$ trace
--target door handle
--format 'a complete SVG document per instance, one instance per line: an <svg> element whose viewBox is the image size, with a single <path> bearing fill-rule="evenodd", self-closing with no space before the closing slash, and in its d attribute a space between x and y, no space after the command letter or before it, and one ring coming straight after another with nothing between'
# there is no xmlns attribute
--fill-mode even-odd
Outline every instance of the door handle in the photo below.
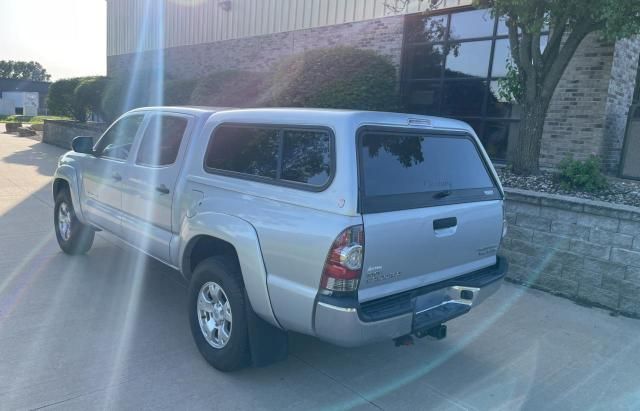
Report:
<svg viewBox="0 0 640 411"><path fill-rule="evenodd" d="M118 182L122 180L122 176L118 173L113 173L112 175L113 181L114 179L117 183Z"/></svg>
<svg viewBox="0 0 640 411"><path fill-rule="evenodd" d="M457 226L457 219L456 217L452 217L450 218L446 218L435 220L433 222L433 228L435 231L442 230L450 228Z"/></svg>
<svg viewBox="0 0 640 411"><path fill-rule="evenodd" d="M164 184L160 184L162 185L156 187L156 191L160 192L162 194L169 194L170 191L168 187L167 188Z"/></svg>

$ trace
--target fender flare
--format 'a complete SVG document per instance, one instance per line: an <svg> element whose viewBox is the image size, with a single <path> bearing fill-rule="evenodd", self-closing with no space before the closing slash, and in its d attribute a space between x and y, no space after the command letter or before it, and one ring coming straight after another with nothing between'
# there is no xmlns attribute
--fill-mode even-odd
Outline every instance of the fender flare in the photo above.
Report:
<svg viewBox="0 0 640 411"><path fill-rule="evenodd" d="M190 249L190 245L199 237L204 236L213 237L225 241L234 247L237 254L246 291L251 307L255 313L268 322L277 327L281 328L272 310L267 284L267 274L257 233L254 227L248 222L238 217L226 214L213 212L202 212L190 218L185 218L180 231L179 266L181 272L186 272L183 266L185 259L185 252Z"/></svg>
<svg viewBox="0 0 640 411"><path fill-rule="evenodd" d="M57 169L54 175L52 187L52 193L55 202L55 184L57 180L63 180L67 182L71 196L71 198L76 216L82 224L88 224L88 223L83 213L80 197L79 187L76 169L68 165L60 165Z"/></svg>

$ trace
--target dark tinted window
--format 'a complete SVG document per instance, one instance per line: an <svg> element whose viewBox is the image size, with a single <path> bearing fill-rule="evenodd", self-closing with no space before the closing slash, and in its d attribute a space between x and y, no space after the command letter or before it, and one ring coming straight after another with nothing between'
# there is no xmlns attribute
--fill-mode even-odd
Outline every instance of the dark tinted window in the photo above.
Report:
<svg viewBox="0 0 640 411"><path fill-rule="evenodd" d="M385 133L368 133L363 136L361 148L361 165L364 178L364 193L368 197L426 193L437 193L443 191L488 189L493 188L493 183L481 159L473 141L467 138Z"/></svg>
<svg viewBox="0 0 640 411"><path fill-rule="evenodd" d="M487 87L487 83L483 81L451 81L444 84L443 91L444 97L443 102L442 113L446 115L457 116L474 116L481 112Z"/></svg>
<svg viewBox="0 0 640 411"><path fill-rule="evenodd" d="M281 179L296 182L308 184L316 186L322 186L327 183L331 174L331 139L328 132L322 131L290 130L285 130L283 134L283 151Z"/></svg>
<svg viewBox="0 0 640 411"><path fill-rule="evenodd" d="M416 46L409 50L408 61L409 67L412 71L411 75L414 78L437 78L441 77L444 63L444 53L443 46L439 45L427 45L423 46Z"/></svg>
<svg viewBox="0 0 640 411"><path fill-rule="evenodd" d="M138 164L157 166L171 165L175 162L188 122L186 118L167 115L153 115L144 133L138 154L137 161Z"/></svg>
<svg viewBox="0 0 640 411"><path fill-rule="evenodd" d="M328 183L332 174L333 155L333 137L329 131L314 129L296 129L276 126L270 127L260 127L225 125L218 128L213 134L206 155L205 168L241 173L249 175L269 178L287 183L299 183L319 188Z"/></svg>
<svg viewBox="0 0 640 411"><path fill-rule="evenodd" d="M132 115L121 119L114 124L103 136L98 142L95 150L98 156L122 160L126 160L133 144L135 137L144 118L144 115Z"/></svg>
<svg viewBox="0 0 640 411"><path fill-rule="evenodd" d="M407 40L414 42L431 42L444 40L446 35L448 23L448 16L443 15L419 19L410 19L407 23Z"/></svg>
<svg viewBox="0 0 640 411"><path fill-rule="evenodd" d="M278 130L274 128L266 128L235 126L221 126L214 132L206 154L205 163L207 168L236 172L256 176L276 179L278 161L279 141Z"/></svg>

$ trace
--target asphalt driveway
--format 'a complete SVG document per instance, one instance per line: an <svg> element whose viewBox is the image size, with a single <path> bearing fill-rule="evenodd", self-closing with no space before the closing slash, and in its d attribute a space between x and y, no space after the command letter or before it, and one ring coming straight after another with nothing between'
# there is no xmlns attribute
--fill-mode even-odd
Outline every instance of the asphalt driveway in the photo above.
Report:
<svg viewBox="0 0 640 411"><path fill-rule="evenodd" d="M203 361L192 341L186 318L186 285L178 273L119 244L112 237L101 233L87 256L70 258L59 251L53 232L50 184L60 149L33 140L0 133L0 409L232 409L452 409L560 409L640 409L640 321L610 316L607 312L576 305L570 301L509 284L473 313L449 323L449 337L442 341L418 340L414 346L396 348L390 341L358 349L341 349L298 334L290 336L291 352L288 360L269 367L222 375Z"/></svg>

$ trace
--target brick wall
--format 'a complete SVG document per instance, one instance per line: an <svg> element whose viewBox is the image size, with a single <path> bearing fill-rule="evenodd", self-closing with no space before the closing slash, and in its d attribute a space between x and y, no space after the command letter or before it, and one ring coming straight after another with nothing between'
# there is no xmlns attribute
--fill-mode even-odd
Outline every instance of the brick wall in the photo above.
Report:
<svg viewBox="0 0 640 411"><path fill-rule="evenodd" d="M602 158L605 169L611 172L617 171L620 162L629 111L632 102L637 79L638 67L640 55L640 35L631 39L620 40L616 43L605 112L605 120L604 143Z"/></svg>
<svg viewBox="0 0 640 411"><path fill-rule="evenodd" d="M607 203L513 189L507 189L507 204L508 234L503 244L501 252L510 262L508 277L512 280L530 285L571 298L635 316L640 316L640 208L612 205Z"/></svg>
<svg viewBox="0 0 640 411"><path fill-rule="evenodd" d="M351 46L373 50L389 58L397 68L400 64L404 22L403 15L373 20L259 36L197 45L171 48L161 51L150 51L142 53L111 56L107 58L108 76L126 75L132 70L146 70L158 67L158 61L164 61L166 73L173 78L197 78L220 70L237 69L255 71L266 71L271 69L285 57L312 48Z"/></svg>
<svg viewBox="0 0 640 411"><path fill-rule="evenodd" d="M614 51L614 44L600 40L598 35L594 33L588 36L583 42L572 59L555 91L545 124L541 150L540 163L542 167L553 167L570 154L576 159L585 159L594 154L600 154L603 148L603 134L605 127L604 117Z"/></svg>
<svg viewBox="0 0 640 411"><path fill-rule="evenodd" d="M600 156L607 171L614 172L618 169L628 113L634 90L640 51L640 37L623 40L613 43L602 40L597 32L590 35L584 40L571 61L554 94L545 124L540 161L542 167L554 167L564 158L570 155L577 159L585 159L592 155Z"/></svg>

